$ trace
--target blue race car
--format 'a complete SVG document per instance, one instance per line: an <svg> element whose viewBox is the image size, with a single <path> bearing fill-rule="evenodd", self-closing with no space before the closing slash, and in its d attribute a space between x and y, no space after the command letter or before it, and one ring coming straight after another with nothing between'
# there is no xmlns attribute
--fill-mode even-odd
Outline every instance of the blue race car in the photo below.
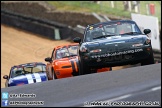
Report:
<svg viewBox="0 0 162 108"><path fill-rule="evenodd" d="M15 66L11 67L10 73L8 77L8 75L4 75L3 78L6 79L5 87L18 86L28 84L36 83L46 81L48 80L46 73L46 65L44 63L38 62L34 62L32 63L28 63Z"/></svg>

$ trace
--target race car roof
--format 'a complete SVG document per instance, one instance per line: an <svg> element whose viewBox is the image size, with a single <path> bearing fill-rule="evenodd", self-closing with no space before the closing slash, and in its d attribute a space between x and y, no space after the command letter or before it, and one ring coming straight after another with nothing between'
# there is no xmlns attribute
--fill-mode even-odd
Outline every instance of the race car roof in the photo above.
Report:
<svg viewBox="0 0 162 108"><path fill-rule="evenodd" d="M72 44L67 44L54 47L54 49L59 49L60 48L72 46L76 46L80 44L77 43L70 43Z"/></svg>
<svg viewBox="0 0 162 108"><path fill-rule="evenodd" d="M20 67L33 66L40 65L46 65L44 63L40 62L30 62L32 63L28 63L17 65L16 65L11 68Z"/></svg>
<svg viewBox="0 0 162 108"><path fill-rule="evenodd" d="M115 20L111 21L101 22L97 23L88 25L87 27L97 25L109 23L122 22L135 22L132 20Z"/></svg>

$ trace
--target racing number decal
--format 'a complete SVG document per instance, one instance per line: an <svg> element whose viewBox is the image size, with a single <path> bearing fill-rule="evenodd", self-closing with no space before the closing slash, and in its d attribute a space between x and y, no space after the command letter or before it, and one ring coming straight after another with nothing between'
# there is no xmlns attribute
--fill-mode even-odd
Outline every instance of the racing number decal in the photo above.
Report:
<svg viewBox="0 0 162 108"><path fill-rule="evenodd" d="M74 61L72 60L70 60L72 67L73 72L76 72L75 65L74 66Z"/></svg>
<svg viewBox="0 0 162 108"><path fill-rule="evenodd" d="M78 65L79 67L78 62L77 60L70 60L72 67L72 73L76 73L78 70Z"/></svg>
<svg viewBox="0 0 162 108"><path fill-rule="evenodd" d="M79 65L78 60L76 60L76 67L78 72L79 70L78 71Z"/></svg>
<svg viewBox="0 0 162 108"><path fill-rule="evenodd" d="M36 79L33 79L34 83L36 83Z"/></svg>

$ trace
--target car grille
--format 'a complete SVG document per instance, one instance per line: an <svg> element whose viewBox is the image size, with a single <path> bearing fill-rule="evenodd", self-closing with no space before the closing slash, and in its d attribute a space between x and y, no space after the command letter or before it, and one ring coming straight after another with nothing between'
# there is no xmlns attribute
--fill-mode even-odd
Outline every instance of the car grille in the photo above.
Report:
<svg viewBox="0 0 162 108"><path fill-rule="evenodd" d="M130 49L132 47L132 43L126 43L122 44L122 43L119 44L120 43L116 44L106 45L107 48L106 49L108 52L119 51Z"/></svg>

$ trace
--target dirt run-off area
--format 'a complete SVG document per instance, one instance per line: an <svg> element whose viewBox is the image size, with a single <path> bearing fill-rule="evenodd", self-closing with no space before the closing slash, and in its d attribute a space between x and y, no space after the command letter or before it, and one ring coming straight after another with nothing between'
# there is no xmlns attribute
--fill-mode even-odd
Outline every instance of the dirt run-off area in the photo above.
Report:
<svg viewBox="0 0 162 108"><path fill-rule="evenodd" d="M47 39L37 35L17 29L5 25L1 25L1 64L1 88L4 88L5 86L5 79L3 79L4 74L5 75L9 75L9 73L11 66L17 65L25 63L34 62L41 62L46 63L44 60L44 58L49 57L51 56L52 50L55 46L71 43L71 42L64 40L55 41L53 40ZM114 67L113 70L123 69L123 66L120 66L118 67Z"/></svg>
<svg viewBox="0 0 162 108"><path fill-rule="evenodd" d="M65 40L57 41L53 41L34 34L23 31L19 29L15 29L4 25L1 25L1 64L1 88L4 87L5 80L3 79L3 75L8 75L10 70L11 66L17 65L30 62L41 62L46 63L44 60L45 57L50 57L52 52L52 50L55 46L60 45L71 43L71 42Z"/></svg>

